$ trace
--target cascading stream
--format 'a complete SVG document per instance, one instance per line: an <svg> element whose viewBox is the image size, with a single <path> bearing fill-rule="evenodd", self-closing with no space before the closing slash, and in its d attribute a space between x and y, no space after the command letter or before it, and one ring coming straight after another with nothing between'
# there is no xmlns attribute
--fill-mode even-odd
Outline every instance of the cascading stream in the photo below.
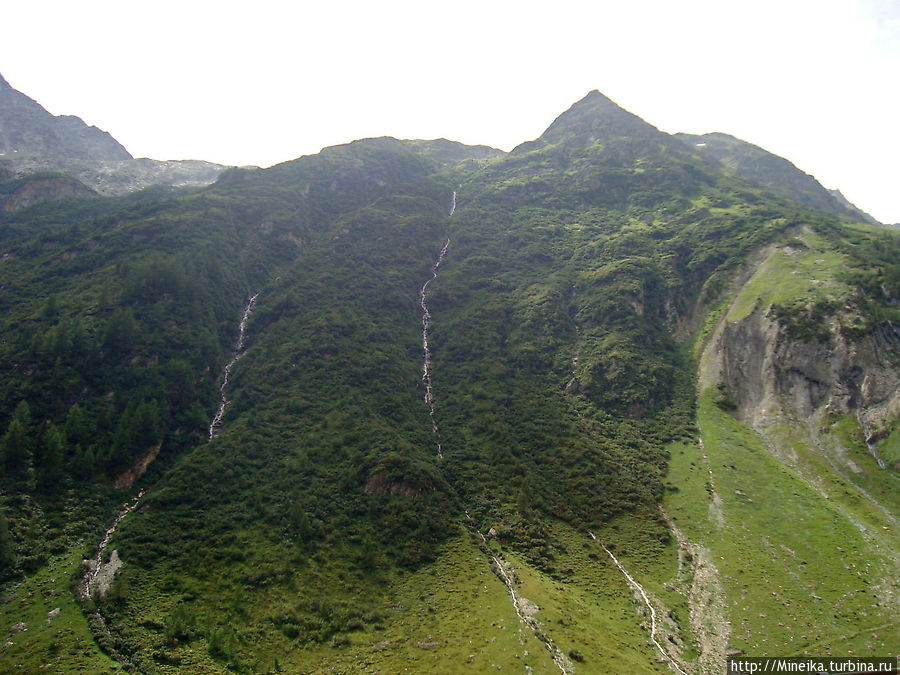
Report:
<svg viewBox="0 0 900 675"><path fill-rule="evenodd" d="M513 606L521 624L530 628L545 645L550 653L551 657L563 675L572 675L574 671L573 664L541 629L540 623L525 611L525 604L515 590L514 583L510 575L512 568L501 556L496 556L491 554L490 557L497 575L506 586L510 594ZM487 539L481 531L476 529L478 535L487 549L489 550ZM471 518L466 510L466 518L471 521Z"/></svg>
<svg viewBox="0 0 900 675"><path fill-rule="evenodd" d="M428 344L428 335L431 324L431 316L426 303L426 295L428 286L437 276L437 270L445 256L450 244L449 236L441 249L432 270L432 277L425 282L421 288L419 295L420 303L423 313L422 325L423 355L423 372L422 381L425 387L425 394L424 399L429 408L430 417L432 424L432 430L435 437L437 448L437 457L442 460L443 456L438 426L435 417L435 411L430 368L431 362L431 354ZM455 191L454 193L453 208L450 213L452 214L455 209Z"/></svg>
<svg viewBox="0 0 900 675"><path fill-rule="evenodd" d="M259 293L256 293L250 297L241 317L238 336L232 351L231 358L224 368L222 382L220 388L220 403L216 413L209 427L209 440L215 438L221 429L225 412L229 402L226 397L226 390L231 371L236 362L244 355L247 322Z"/></svg>
<svg viewBox="0 0 900 675"><path fill-rule="evenodd" d="M511 576L512 568L501 556L490 554L492 565L497 575L508 589L515 612L521 624L531 629L545 644L554 662L560 669L563 675L570 675L574 672L572 664L541 629L540 623L525 611L524 604L516 592ZM425 387L424 399L429 408L433 434L435 435L438 459L442 459L443 455L438 426L435 418L434 397L431 378L431 355L428 343L428 335L432 318L426 303L427 289L430 283L436 279L438 269L446 254L450 244L449 236L441 249L432 270L432 276L421 287L419 297L423 315L422 323L423 351L423 373L422 380ZM457 204L457 192L453 191L449 217L454 214ZM486 538L482 532L476 528L475 530L489 551ZM464 511L466 518L471 521L468 511Z"/></svg>
<svg viewBox="0 0 900 675"><path fill-rule="evenodd" d="M85 600L91 599L95 592L103 593L101 576L109 575L108 584L123 562L115 560L115 550L111 561L104 566L102 559L110 539L123 519L134 511L145 492L142 488L130 503L125 504L105 533L98 546L97 551L80 584L80 595ZM228 402L225 395L229 375L233 366L245 351L245 334L249 317L259 293L250 297L240 320L238 336L233 349L231 358L225 367L220 392L220 405L209 428L209 439L212 440L218 433L222 425L222 421ZM98 611L97 616L102 624L106 626L103 616Z"/></svg>
<svg viewBox="0 0 900 675"><path fill-rule="evenodd" d="M865 419L860 408L857 408L857 420L865 436L865 442L867 447L881 469L886 470L887 466L883 459L880 457L871 428Z"/></svg>
<svg viewBox="0 0 900 675"><path fill-rule="evenodd" d="M649 611L651 620L650 639L662 655L676 671L682 675L687 675L656 639L657 628L656 613L642 585L637 582L615 556L592 532L588 532L591 538L599 543L603 549L626 578L632 587L638 591Z"/></svg>
<svg viewBox="0 0 900 675"><path fill-rule="evenodd" d="M438 426L435 417L434 397L433 393L430 368L431 362L431 354L428 344L428 335L431 324L431 315L426 304L426 295L429 284L436 279L438 269L446 254L450 244L450 238L448 237L441 249L432 269L432 276L422 286L419 293L420 304L423 314L422 323L423 369L422 381L425 387L425 394L424 399L429 408L429 412L437 448L437 458L443 459L442 449ZM457 192L453 190L451 205L448 217L452 216L456 210L457 200Z"/></svg>
<svg viewBox="0 0 900 675"><path fill-rule="evenodd" d="M131 512L135 509L139 501L144 494L144 490L141 490L130 503L123 505L123 508L106 531L99 545L95 556L88 570L83 578L80 589L82 598L89 599L96 589L98 576L103 566L102 561L103 554L107 547L109 540L122 520Z"/></svg>

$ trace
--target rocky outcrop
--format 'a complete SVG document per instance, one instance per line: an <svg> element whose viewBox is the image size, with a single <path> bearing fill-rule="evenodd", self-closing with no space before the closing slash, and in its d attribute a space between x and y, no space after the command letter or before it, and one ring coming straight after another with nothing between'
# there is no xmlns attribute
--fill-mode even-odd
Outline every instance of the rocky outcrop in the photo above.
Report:
<svg viewBox="0 0 900 675"><path fill-rule="evenodd" d="M0 211L13 212L40 202L97 194L104 196L120 195L154 186L175 187L200 187L213 183L226 166L195 160L162 161L143 158L136 159L109 133L88 125L75 116L54 116L32 99L14 89L0 76L0 181L14 184L0 185ZM52 181L43 174L56 174Z"/></svg>
<svg viewBox="0 0 900 675"><path fill-rule="evenodd" d="M825 341L808 341L790 338L769 309L759 308L746 317L735 322L723 321L712 338L707 384L719 384L724 395L733 402L739 415L757 428L766 427L783 411L798 420L809 420L815 412L822 409L838 414L856 415L868 437L889 433L900 410L900 328L888 322L879 324L863 335L850 338L841 328L851 317L834 316L828 327L829 339Z"/></svg>
<svg viewBox="0 0 900 675"><path fill-rule="evenodd" d="M64 174L78 181L87 190L103 196L112 196L125 194L150 187L201 187L213 183L227 167L199 160L178 160L162 161L143 158L113 161L45 158L23 158L13 161L0 156L0 171L26 181L33 174L48 172Z"/></svg>
<svg viewBox="0 0 900 675"><path fill-rule="evenodd" d="M0 213L12 213L42 202L81 197L87 197L96 196L96 193L88 188L80 182L68 176L58 175L38 175L11 181L6 184L0 184Z"/></svg>
<svg viewBox="0 0 900 675"><path fill-rule="evenodd" d="M436 485L429 481L399 478L395 476L389 470L385 469L376 472L370 476L365 487L366 494L375 495L399 495L412 498L435 490Z"/></svg>
<svg viewBox="0 0 900 675"><path fill-rule="evenodd" d="M138 479L142 477L149 467L152 462L156 459L160 451L162 445L161 443L154 446L137 458L133 465L117 476L112 481L113 487L118 490L130 489Z"/></svg>

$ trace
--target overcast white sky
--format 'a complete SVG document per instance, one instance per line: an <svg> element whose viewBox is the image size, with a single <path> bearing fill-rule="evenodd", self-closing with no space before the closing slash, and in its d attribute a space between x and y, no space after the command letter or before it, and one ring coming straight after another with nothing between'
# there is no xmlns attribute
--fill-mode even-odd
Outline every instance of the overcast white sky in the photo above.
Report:
<svg viewBox="0 0 900 675"><path fill-rule="evenodd" d="M133 155L167 159L197 158L228 164L266 166L362 137L445 138L508 149L539 135L557 115L594 88L666 132L727 132L782 155L884 222L900 222L900 3L896 0L662 0L445 1L315 2L157 0L153 2L28 0L6 3L2 11L0 71L9 83L55 114L73 114L113 134Z"/></svg>

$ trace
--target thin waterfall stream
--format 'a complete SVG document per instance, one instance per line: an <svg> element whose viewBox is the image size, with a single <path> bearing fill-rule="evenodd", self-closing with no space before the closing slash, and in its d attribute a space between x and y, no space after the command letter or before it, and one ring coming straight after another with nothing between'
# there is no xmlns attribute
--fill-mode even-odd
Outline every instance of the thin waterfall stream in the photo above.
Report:
<svg viewBox="0 0 900 675"><path fill-rule="evenodd" d="M215 438L221 430L224 415L229 402L226 397L226 390L231 371L236 362L245 354L246 329L249 317L259 294L258 292L250 297L240 320L238 336L233 348L231 358L224 368L220 392L220 403L216 413L209 427L209 440Z"/></svg>
<svg viewBox="0 0 900 675"><path fill-rule="evenodd" d="M521 624L530 628L538 639L542 641L547 648L553 660L563 675L573 675L575 666L555 644L546 632L542 628L540 622L532 616L538 607L516 593L513 577L515 573L511 565L499 555L489 554L492 562L492 569L508 589L515 612ZM486 549L490 550L487 540L483 533L476 528L477 533ZM471 522L471 518L466 510L466 518Z"/></svg>
<svg viewBox="0 0 900 675"><path fill-rule="evenodd" d="M864 417L860 408L857 408L857 419L865 437L866 446L878 465L882 470L886 470L887 466L883 459L881 458L870 426Z"/></svg>
<svg viewBox="0 0 900 675"><path fill-rule="evenodd" d="M144 494L144 490L141 490L130 503L124 504L122 508L112 523L107 529L99 545L94 558L90 563L81 583L80 588L82 598L89 599L96 592L103 595L115 572L124 564L117 557L115 550L109 562L104 565L102 558L111 537L122 520L135 509L139 501Z"/></svg>
<svg viewBox="0 0 900 675"><path fill-rule="evenodd" d="M426 296L429 284L437 278L437 271L446 254L450 244L450 238L448 237L442 247L432 269L432 276L422 286L419 293L420 305L423 313L422 318L423 370L422 381L425 387L424 399L429 408L429 412L437 448L437 458L443 459L442 449L439 431L435 416L435 410L431 376L431 354L428 343L428 336L432 321L432 316L427 307ZM450 213L451 217L456 207L456 193L454 190Z"/></svg>
<svg viewBox="0 0 900 675"><path fill-rule="evenodd" d="M125 504L106 531L98 546L95 556L87 565L87 570L80 585L81 598L88 599L98 592L102 597L111 582L117 570L124 564L114 550L108 562L104 563L103 558L110 539L123 519L135 509L146 491L142 489L129 503ZM259 293L251 297L243 312L239 325L239 334L234 346L231 359L225 367L220 392L221 402L209 429L210 440L217 434L222 425L222 419L228 402L225 396L225 391L231 369L245 351L245 335L248 319Z"/></svg>
<svg viewBox="0 0 900 675"><path fill-rule="evenodd" d="M564 675L571 675L574 671L572 663L553 642L541 628L540 622L532 616L529 608L538 609L533 604L518 595L515 589L514 571L510 564L499 555L489 554L493 570L498 577L507 587L516 614L521 624L531 629L546 646L554 662ZM423 314L422 322L423 364L423 372L422 381L425 387L424 399L429 408L432 430L436 440L438 459L443 459L443 455L438 426L435 417L434 396L431 377L431 354L428 343L428 335L432 320L426 301L428 285L437 278L437 271L447 252L450 244L449 236L441 248L432 270L432 276L422 286L419 293L420 304ZM453 191L449 216L454 215L457 205L457 192ZM487 540L483 533L473 526L484 545L486 550L490 551ZM472 521L468 511L464 511L467 520Z"/></svg>
<svg viewBox="0 0 900 675"><path fill-rule="evenodd" d="M656 612L645 591L642 585L637 582L629 573L616 557L592 532L588 532L591 538L599 544L626 578L631 586L639 593L644 603L649 610L651 622L649 638L659 651L664 659L681 675L686 675L676 662L662 646L656 638L657 628Z"/></svg>

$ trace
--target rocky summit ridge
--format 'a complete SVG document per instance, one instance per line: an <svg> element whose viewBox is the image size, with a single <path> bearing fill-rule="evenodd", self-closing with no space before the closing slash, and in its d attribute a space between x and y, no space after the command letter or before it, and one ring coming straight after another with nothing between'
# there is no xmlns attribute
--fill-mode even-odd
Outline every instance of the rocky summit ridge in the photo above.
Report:
<svg viewBox="0 0 900 675"><path fill-rule="evenodd" d="M11 87L0 74L0 158L43 157L90 160L121 160L132 159L131 154L107 132L88 125L78 117L68 115L54 116L32 99Z"/></svg>

